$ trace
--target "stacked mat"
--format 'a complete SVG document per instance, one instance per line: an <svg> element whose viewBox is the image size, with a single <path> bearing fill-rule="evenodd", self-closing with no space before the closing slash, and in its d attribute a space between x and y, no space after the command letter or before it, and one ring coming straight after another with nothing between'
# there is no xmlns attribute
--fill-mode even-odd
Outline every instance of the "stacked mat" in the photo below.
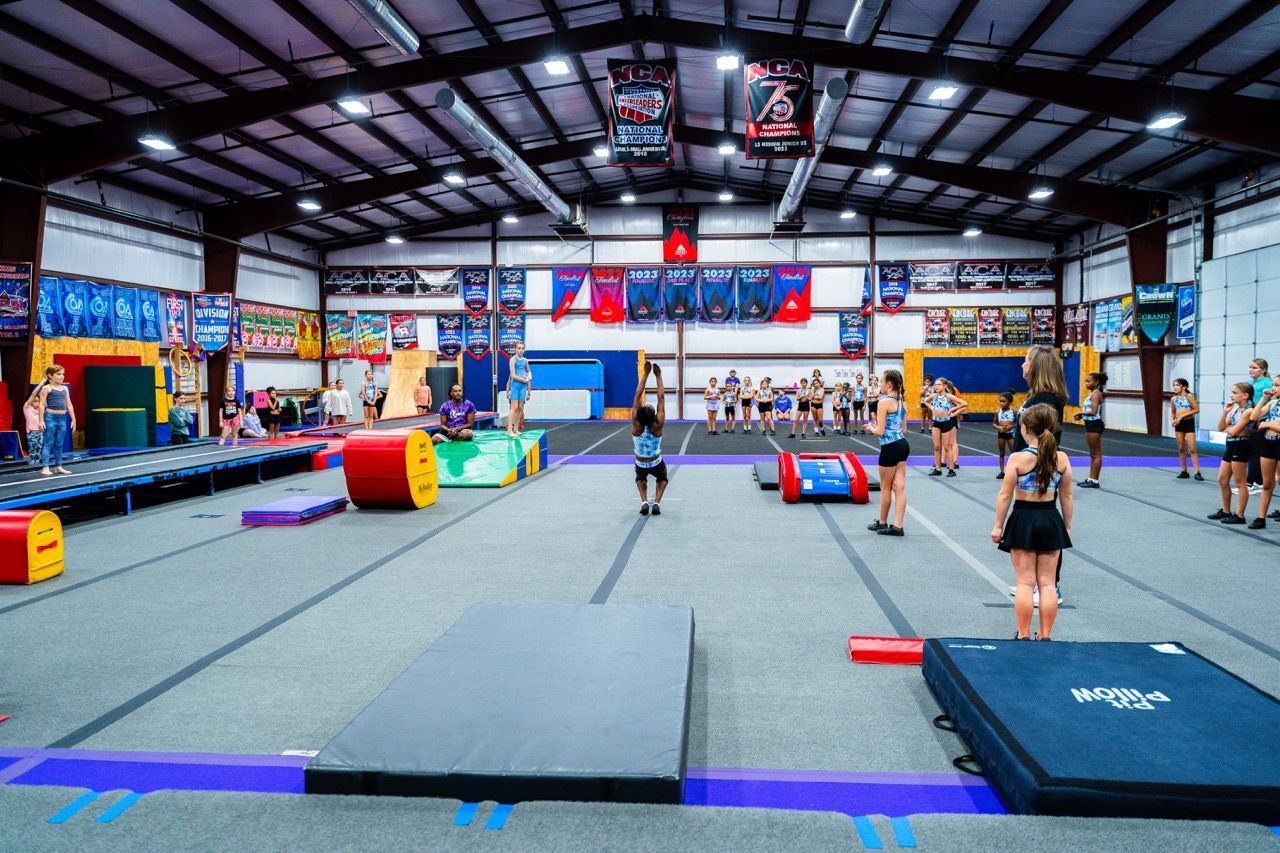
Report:
<svg viewBox="0 0 1280 853"><path fill-rule="evenodd" d="M307 524L345 511L347 504L347 498L339 496L300 496L281 499L265 505L247 509L242 512L242 525L251 526L295 526Z"/></svg>

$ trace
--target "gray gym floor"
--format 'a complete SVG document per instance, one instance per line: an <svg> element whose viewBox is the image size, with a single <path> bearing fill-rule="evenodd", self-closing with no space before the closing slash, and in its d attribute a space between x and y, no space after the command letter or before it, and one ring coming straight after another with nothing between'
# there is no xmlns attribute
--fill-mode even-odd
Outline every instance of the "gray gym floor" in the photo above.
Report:
<svg viewBox="0 0 1280 853"><path fill-rule="evenodd" d="M916 667L856 666L844 648L849 634L1004 637L1013 633L1010 562L989 541L997 483L990 465L965 465L956 479L928 478L918 466L909 474L907 537L893 540L866 532L873 509L845 504L783 505L776 493L757 490L747 462L675 465L662 517L640 517L630 467L587 458L630 450L625 423L556 425L548 440L559 465L504 490L445 490L436 506L417 512L355 511L300 528L241 528L239 512L302 488L312 495L345 495L341 469L304 474L68 527L66 575L32 587L0 587L0 715L0 746L263 755L321 748L475 601L521 601L689 604L698 619L689 766L857 772L950 773L963 744L930 724L939 710ZM487 803L472 826L453 826L459 802L178 791L151 793L108 825L91 820L122 796L113 792L61 826L46 821L82 791L0 784L0 846L12 849L195 849L858 850L864 846L849 817L826 812L555 803L518 804L501 832L484 830ZM1210 482L1176 481L1169 467L1104 468L1102 491L1078 491L1073 551L1066 556L1057 640L1181 641L1271 693L1280 692L1280 522L1255 533L1202 520L1217 505L1216 459L1203 465ZM1280 842L1266 827L1242 824L936 815L910 818L921 850L982 850L995 848L1181 850L1260 849ZM760 436L707 436L694 425L670 424L666 452L705 453L714 441L729 455L774 453ZM886 848L895 846L887 821L876 819ZM840 448L870 453L857 436Z"/></svg>

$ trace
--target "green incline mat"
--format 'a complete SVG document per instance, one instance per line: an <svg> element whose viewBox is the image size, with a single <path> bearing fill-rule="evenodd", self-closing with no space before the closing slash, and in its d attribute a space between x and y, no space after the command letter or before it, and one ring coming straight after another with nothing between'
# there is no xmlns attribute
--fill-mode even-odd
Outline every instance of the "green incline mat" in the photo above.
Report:
<svg viewBox="0 0 1280 853"><path fill-rule="evenodd" d="M518 438L509 438L503 430L477 430L473 442L456 441L435 445L440 487L500 487L537 471L546 466L545 449L545 430L527 430Z"/></svg>

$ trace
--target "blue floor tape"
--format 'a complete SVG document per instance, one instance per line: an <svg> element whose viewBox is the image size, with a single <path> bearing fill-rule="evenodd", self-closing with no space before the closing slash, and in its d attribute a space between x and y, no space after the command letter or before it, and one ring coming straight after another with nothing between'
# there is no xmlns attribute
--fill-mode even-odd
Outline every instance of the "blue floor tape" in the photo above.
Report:
<svg viewBox="0 0 1280 853"><path fill-rule="evenodd" d="M101 795L97 792L90 791L85 793L51 817L46 821L50 824L61 824L65 822L84 808L98 799Z"/></svg>
<svg viewBox="0 0 1280 853"><path fill-rule="evenodd" d="M486 830L501 830L505 824L512 810L513 806L509 804L498 804L491 814L485 826Z"/></svg>
<svg viewBox="0 0 1280 853"><path fill-rule="evenodd" d="M877 831L869 818L865 816L853 817L855 828L864 847L868 849L883 849L883 844Z"/></svg>
<svg viewBox="0 0 1280 853"><path fill-rule="evenodd" d="M460 807L454 821L454 826L470 826L479 807L479 803L463 803Z"/></svg>
<svg viewBox="0 0 1280 853"><path fill-rule="evenodd" d="M913 848L917 846L916 839L909 823L909 819L905 817L893 817L890 820L896 843L899 848Z"/></svg>
<svg viewBox="0 0 1280 853"><path fill-rule="evenodd" d="M111 806L111 807L96 819L96 822L104 824L112 822L132 806L145 795L131 792Z"/></svg>

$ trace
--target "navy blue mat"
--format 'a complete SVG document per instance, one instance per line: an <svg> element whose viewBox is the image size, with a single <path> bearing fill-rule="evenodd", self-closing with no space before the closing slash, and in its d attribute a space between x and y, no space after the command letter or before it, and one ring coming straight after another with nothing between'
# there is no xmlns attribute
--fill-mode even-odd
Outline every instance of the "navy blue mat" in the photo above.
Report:
<svg viewBox="0 0 1280 853"><path fill-rule="evenodd" d="M1280 701L1178 643L1049 643L947 638L926 641L922 669L926 682L1011 812L1033 814L1232 820L1280 823Z"/></svg>

